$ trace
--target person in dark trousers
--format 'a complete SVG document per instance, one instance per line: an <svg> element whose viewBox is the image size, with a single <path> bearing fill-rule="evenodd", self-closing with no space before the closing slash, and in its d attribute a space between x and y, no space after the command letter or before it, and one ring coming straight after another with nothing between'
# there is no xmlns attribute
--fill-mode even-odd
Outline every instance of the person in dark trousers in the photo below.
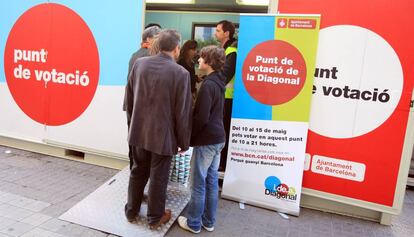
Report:
<svg viewBox="0 0 414 237"><path fill-rule="evenodd" d="M181 65L188 71L189 71L191 79L191 90L193 95L193 99L195 99L196 93L196 83L199 79L198 77L195 73L195 64L193 60L197 53L197 42L194 40L187 40L183 45L181 49L180 56L177 62L177 63Z"/></svg>
<svg viewBox="0 0 414 237"><path fill-rule="evenodd" d="M134 63L138 58L145 57L150 55L149 51L152 47L153 42L155 37L159 34L160 30L160 27L156 26L151 26L147 28L143 31L142 38L141 48L131 56L129 63L128 72L128 78L131 71L132 67ZM132 149L133 148L129 147L128 155L130 163L130 169L132 169L133 164L132 153ZM128 130L130 126L130 122L131 118L130 118L127 113L127 122ZM123 110L126 111L126 101L124 101Z"/></svg>
<svg viewBox="0 0 414 237"><path fill-rule="evenodd" d="M150 178L148 194L148 205L147 216L149 227L154 230L171 219L171 210L165 208L166 192L172 156L178 152L188 150L189 146L191 130L191 110L192 104L189 73L174 61L179 57L181 36L174 30L162 30L158 37L158 44L161 52L154 56L140 58L135 62L131 71L125 93L126 111L131 120L128 136L128 142L132 149L133 164L129 180L128 191L128 200L125 206L125 214L128 221L133 222L139 213L143 196L144 188Z"/></svg>
<svg viewBox="0 0 414 237"><path fill-rule="evenodd" d="M218 171L220 159L220 153L225 143L225 134L223 122L224 93L225 91L224 76L220 71L225 61L224 49L214 46L207 46L202 49L200 53L199 64L199 69L205 71L207 75L199 91L194 110L193 123L191 137L191 146L193 146L193 154L191 162L191 198L187 210L187 215L178 217L178 223L180 227L193 233L200 233L201 227L210 232L214 230L215 219L218 202Z"/></svg>
<svg viewBox="0 0 414 237"><path fill-rule="evenodd" d="M234 78L236 65L237 51L237 42L234 37L235 31L235 27L233 23L227 20L223 20L218 23L216 27L215 37L220 43L221 47L225 50L226 60L223 69L223 73L225 76L226 91L225 92L224 118L223 120L226 133L226 139L227 141L224 148L221 153L220 171L224 171L226 167L228 145L230 129L231 118L233 98L234 88Z"/></svg>

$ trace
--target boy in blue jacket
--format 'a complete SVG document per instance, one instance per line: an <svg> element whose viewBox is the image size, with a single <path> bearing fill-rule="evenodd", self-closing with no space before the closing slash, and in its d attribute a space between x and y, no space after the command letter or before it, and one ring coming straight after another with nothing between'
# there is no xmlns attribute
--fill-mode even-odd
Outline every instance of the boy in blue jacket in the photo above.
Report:
<svg viewBox="0 0 414 237"><path fill-rule="evenodd" d="M224 76L221 71L225 61L225 54L224 49L214 46L207 46L202 49L200 53L199 64L199 69L205 71L207 75L199 91L194 110L193 117L191 140L190 145L194 147L191 163L191 199L188 208L187 217L181 216L177 219L180 227L193 233L200 233L202 227L208 231L214 231L215 218L218 202L218 171L220 160L220 155L225 143L225 132L223 122L224 96L225 89Z"/></svg>

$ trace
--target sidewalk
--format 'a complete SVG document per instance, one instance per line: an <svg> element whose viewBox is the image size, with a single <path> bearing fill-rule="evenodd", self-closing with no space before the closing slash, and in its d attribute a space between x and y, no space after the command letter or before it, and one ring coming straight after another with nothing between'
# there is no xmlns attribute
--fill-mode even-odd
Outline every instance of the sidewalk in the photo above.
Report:
<svg viewBox="0 0 414 237"><path fill-rule="evenodd" d="M0 146L0 237L20 236L29 237L42 236L40 237L88 236L107 237L112 235L78 225L59 220L57 218L97 188L108 179L119 171L82 163ZM300 218L292 217L288 220L281 218L277 213L263 209L247 206L245 210L240 210L237 203L225 200L220 200L215 231L211 233L203 231L198 236L281 236L285 237L306 236L351 237L362 236L383 237L387 236L410 237L414 236L414 190L407 190L402 214L393 218L392 226L385 226L368 221L301 208ZM182 230L175 223L166 236L195 236Z"/></svg>

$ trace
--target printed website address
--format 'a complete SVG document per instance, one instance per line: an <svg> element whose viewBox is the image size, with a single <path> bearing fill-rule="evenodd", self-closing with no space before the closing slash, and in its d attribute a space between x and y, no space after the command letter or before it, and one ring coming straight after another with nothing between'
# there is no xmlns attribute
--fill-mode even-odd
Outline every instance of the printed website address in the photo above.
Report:
<svg viewBox="0 0 414 237"><path fill-rule="evenodd" d="M295 158L294 156L284 157L285 156L280 156L265 154L262 155L256 154L247 153L231 152L231 155L237 158L237 157L242 158L256 159L269 160L278 161L280 162L285 161L294 162Z"/></svg>

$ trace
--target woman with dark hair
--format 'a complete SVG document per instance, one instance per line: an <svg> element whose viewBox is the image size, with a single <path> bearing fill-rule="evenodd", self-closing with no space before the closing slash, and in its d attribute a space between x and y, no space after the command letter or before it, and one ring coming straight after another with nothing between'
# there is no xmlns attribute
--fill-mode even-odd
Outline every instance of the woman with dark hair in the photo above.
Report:
<svg viewBox="0 0 414 237"><path fill-rule="evenodd" d="M189 40L185 42L180 51L180 55L178 60L177 63L184 67L190 74L191 82L191 91L193 95L193 98L195 98L196 92L196 82L198 81L198 77L195 73L195 64L193 60L197 53L197 42L194 40Z"/></svg>

